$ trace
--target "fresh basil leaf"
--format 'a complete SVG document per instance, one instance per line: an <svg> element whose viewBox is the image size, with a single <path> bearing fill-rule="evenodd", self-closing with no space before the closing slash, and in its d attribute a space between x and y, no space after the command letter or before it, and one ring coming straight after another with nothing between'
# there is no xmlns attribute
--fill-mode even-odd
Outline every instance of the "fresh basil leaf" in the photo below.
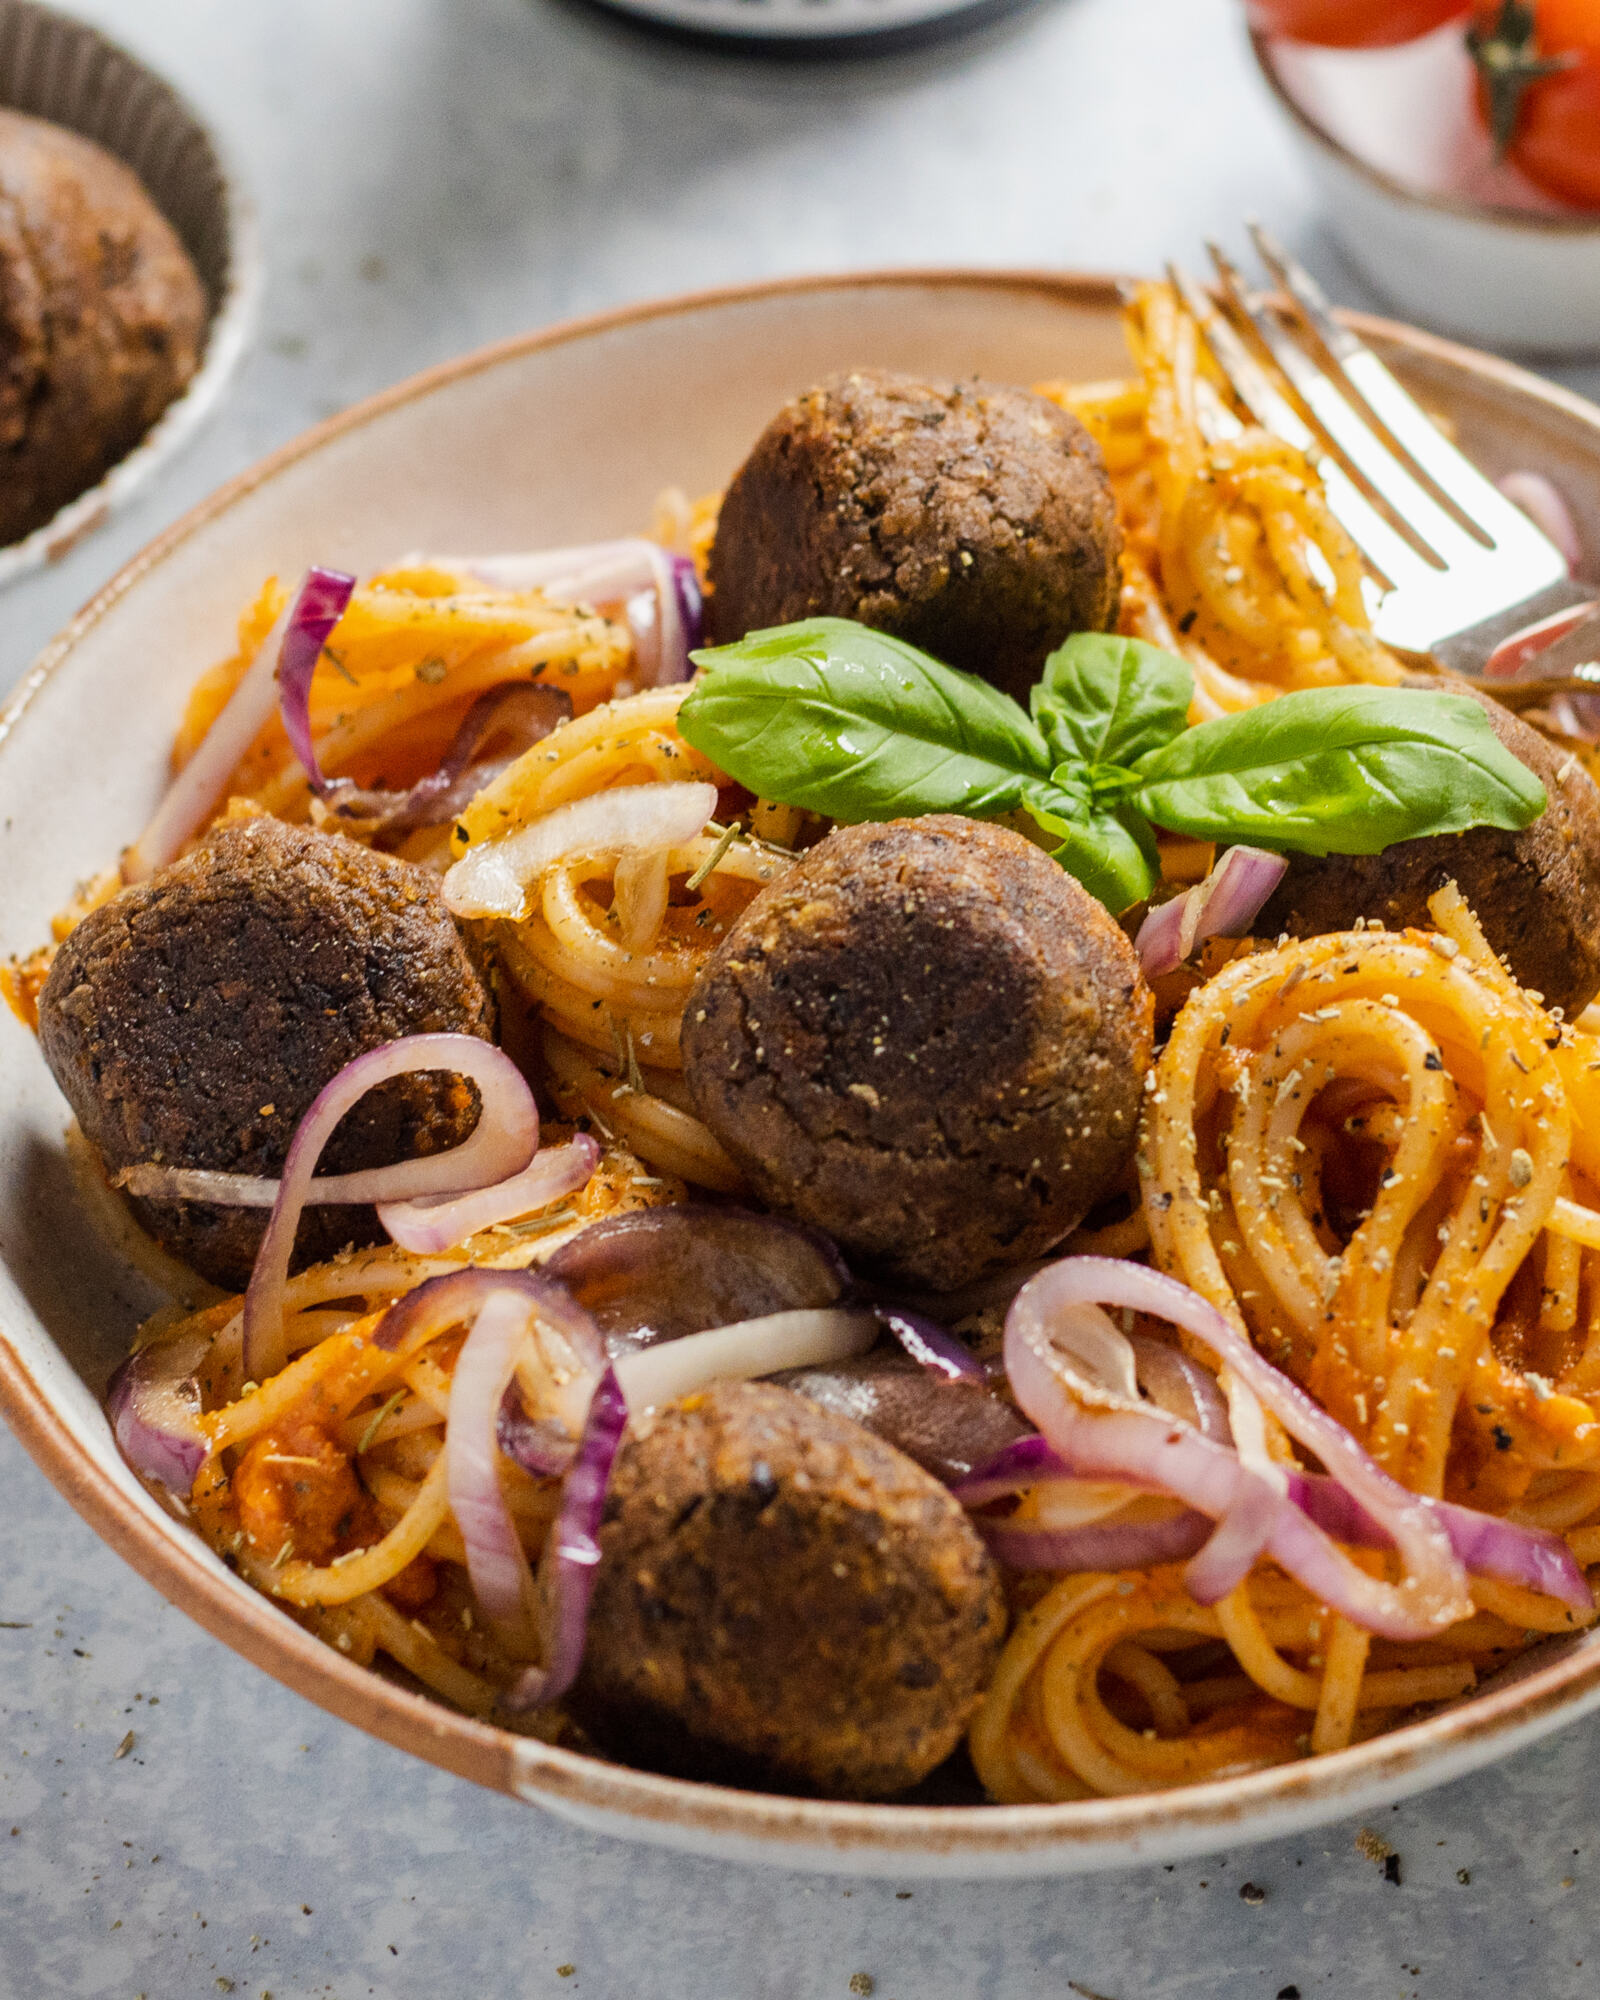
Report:
<svg viewBox="0 0 1600 2000"><path fill-rule="evenodd" d="M1198 725L1139 760L1140 786L1129 801L1157 825L1199 837L1315 854L1374 854L1399 841L1485 825L1518 830L1539 817L1547 801L1540 781L1500 744L1479 704L1465 696L1373 686L1296 691L1254 708Z"/></svg>
<svg viewBox="0 0 1600 2000"><path fill-rule="evenodd" d="M807 808L849 823L947 811L988 819L1019 808L1025 786L1046 781L1055 760L1021 706L983 680L945 666L912 646L846 619L819 618L755 633L733 644L692 654L702 673L677 712L681 735L736 781L766 799Z"/></svg>
<svg viewBox="0 0 1600 2000"><path fill-rule="evenodd" d="M1128 766L1185 730L1193 693L1192 672L1183 659L1139 640L1101 633L1081 633L1072 636L1046 660L1043 679L1031 692L1031 712L1058 759Z"/></svg>
<svg viewBox="0 0 1600 2000"><path fill-rule="evenodd" d="M1060 844L1052 850L1052 857L1115 915L1151 895L1160 877L1159 858L1151 828L1136 812L1106 809L1053 788L1035 788L1023 799L1028 811L1043 830L1058 837ZM1076 809L1062 810L1070 802Z"/></svg>

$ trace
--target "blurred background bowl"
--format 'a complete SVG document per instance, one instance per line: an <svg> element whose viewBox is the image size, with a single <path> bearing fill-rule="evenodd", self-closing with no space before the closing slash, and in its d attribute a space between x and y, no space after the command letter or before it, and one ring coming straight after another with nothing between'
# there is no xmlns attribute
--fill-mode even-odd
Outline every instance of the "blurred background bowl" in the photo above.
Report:
<svg viewBox="0 0 1600 2000"><path fill-rule="evenodd" d="M1290 126L1323 202L1329 227L1353 265L1408 318L1474 342L1549 356L1600 353L1600 214L1564 207L1494 160L1490 141L1473 112L1473 73L1456 24L1403 48L1353 51L1325 49L1253 34L1257 61Z"/></svg>
<svg viewBox="0 0 1600 2000"><path fill-rule="evenodd" d="M0 586L61 555L139 490L186 442L217 403L247 345L259 297L262 267L254 216L218 140L172 86L87 24L28 0L0 0L0 106L49 120L94 140L132 169L187 249L207 295L209 318L204 351L196 373L139 444L98 481L26 538L0 549Z"/></svg>

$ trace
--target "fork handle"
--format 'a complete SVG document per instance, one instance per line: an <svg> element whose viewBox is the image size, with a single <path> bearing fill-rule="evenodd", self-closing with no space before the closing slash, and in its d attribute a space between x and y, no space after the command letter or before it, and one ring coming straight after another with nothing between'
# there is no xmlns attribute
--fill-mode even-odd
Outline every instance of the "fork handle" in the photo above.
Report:
<svg viewBox="0 0 1600 2000"><path fill-rule="evenodd" d="M1431 649L1434 657L1443 665L1470 678L1481 678L1492 656L1510 640L1561 613L1600 607L1600 586L1567 577L1503 611L1436 642Z"/></svg>

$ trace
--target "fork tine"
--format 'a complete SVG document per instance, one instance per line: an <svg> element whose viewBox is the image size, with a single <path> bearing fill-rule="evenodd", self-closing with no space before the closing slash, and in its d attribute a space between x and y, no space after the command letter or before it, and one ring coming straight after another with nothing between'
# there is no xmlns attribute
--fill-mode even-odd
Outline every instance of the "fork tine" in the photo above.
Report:
<svg viewBox="0 0 1600 2000"><path fill-rule="evenodd" d="M1248 289L1236 267L1216 245L1208 245L1227 301L1247 322L1310 414L1327 447L1404 525L1404 532L1442 569L1482 558L1485 551L1407 470L1357 408L1341 394L1336 380L1307 353L1268 306Z"/></svg>
<svg viewBox="0 0 1600 2000"><path fill-rule="evenodd" d="M1350 400L1377 428L1404 465L1475 537L1498 549L1516 551L1535 561L1552 544L1439 430L1381 360L1359 337L1334 319L1329 303L1310 273L1258 223L1249 224L1250 235L1269 270L1293 301L1299 316L1326 352Z"/></svg>
<svg viewBox="0 0 1600 2000"><path fill-rule="evenodd" d="M1253 421L1305 452L1321 476L1331 508L1360 551L1380 590L1386 592L1437 573L1365 496L1334 459L1327 456L1318 438L1207 294L1176 264L1168 263L1168 275L1187 310L1192 314L1225 377Z"/></svg>

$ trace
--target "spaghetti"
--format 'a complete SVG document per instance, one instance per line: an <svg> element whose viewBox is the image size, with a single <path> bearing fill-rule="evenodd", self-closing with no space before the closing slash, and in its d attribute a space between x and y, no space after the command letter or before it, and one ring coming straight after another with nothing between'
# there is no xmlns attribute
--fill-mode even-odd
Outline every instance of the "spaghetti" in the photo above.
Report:
<svg viewBox="0 0 1600 2000"><path fill-rule="evenodd" d="M1432 898L1435 933L1389 933L1375 926L1241 954L1189 997L1150 1079L1138 1164L1153 1256L1307 1389L1409 1490L1565 1533L1580 1562L1600 1550L1600 1423L1592 1403L1600 1341L1600 1216L1593 1203L1600 1131L1600 1041L1553 1018L1502 969L1453 884ZM1582 1614L1512 1583L1474 1578L1475 1613L1425 1642L1375 1640L1264 1561L1216 1607L1195 1604L1176 1571L1062 1581L1046 1591L1015 1631L971 1740L981 1776L998 1798L1144 1790L1343 1747L1417 1704L1458 1697L1537 1636L1583 1623ZM1290 1440L1272 1425L1267 1448L1279 1464L1297 1465ZM1163 1676L1129 1671L1133 1643L1161 1662Z"/></svg>

